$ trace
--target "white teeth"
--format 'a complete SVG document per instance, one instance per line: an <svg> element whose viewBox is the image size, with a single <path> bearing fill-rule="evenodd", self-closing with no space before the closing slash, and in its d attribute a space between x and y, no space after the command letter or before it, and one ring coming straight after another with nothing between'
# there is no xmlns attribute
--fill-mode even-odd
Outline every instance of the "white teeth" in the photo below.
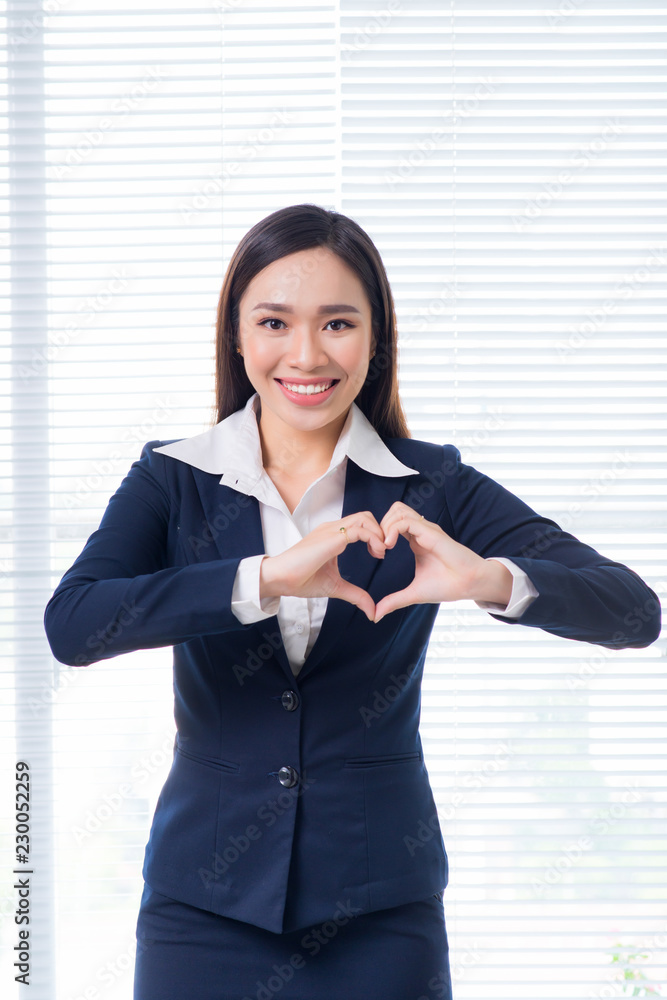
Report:
<svg viewBox="0 0 667 1000"><path fill-rule="evenodd" d="M283 385L291 391L301 394L307 394L309 395L318 393L328 390L333 384L333 379L328 382L319 384L304 385L292 384L286 382L282 382Z"/></svg>

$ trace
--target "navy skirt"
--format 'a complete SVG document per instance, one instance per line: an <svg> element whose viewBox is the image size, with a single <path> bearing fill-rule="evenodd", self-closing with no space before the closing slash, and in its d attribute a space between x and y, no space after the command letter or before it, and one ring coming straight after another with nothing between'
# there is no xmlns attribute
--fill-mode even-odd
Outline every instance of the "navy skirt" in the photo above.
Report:
<svg viewBox="0 0 667 1000"><path fill-rule="evenodd" d="M137 923L137 948L133 1000L330 1000L333 996L352 1000L452 1000L443 900L440 893L418 901L364 914L341 912L323 923L280 934L179 902L156 892L145 883Z"/></svg>

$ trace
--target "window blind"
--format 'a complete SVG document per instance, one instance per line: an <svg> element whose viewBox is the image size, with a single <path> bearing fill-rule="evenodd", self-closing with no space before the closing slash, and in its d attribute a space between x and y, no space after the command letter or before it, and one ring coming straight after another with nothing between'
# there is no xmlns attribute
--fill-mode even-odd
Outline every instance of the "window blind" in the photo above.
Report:
<svg viewBox="0 0 667 1000"><path fill-rule="evenodd" d="M6 228L3 240L1 515L3 803L13 802L15 760L29 761L32 775L32 983L37 997L128 999L131 988L143 852L159 790L170 766L174 731L170 649L141 651L78 670L54 662L40 624L47 598L100 520L109 498L148 439L190 437L213 422L213 334L218 293L231 252L252 224L281 206L309 200L352 216L370 233L385 262L398 308L401 393L413 438L458 445L463 458L604 554L634 568L663 598L667 592L665 553L665 31L667 15L660 3L568 2L553 7L525 0L507 8L474 0L387 0L380 8L349 0L279 4L226 0L205 4L11 0L1 5L3 39L1 195ZM615 652L498 622L467 601L439 607L423 681L421 736L452 869L445 904L456 1000L590 998L657 992L666 980L665 645ZM2 981L14 983L15 877L4 869ZM14 815L3 805L4 856L14 857ZM405 834L427 839L428 827Z"/></svg>

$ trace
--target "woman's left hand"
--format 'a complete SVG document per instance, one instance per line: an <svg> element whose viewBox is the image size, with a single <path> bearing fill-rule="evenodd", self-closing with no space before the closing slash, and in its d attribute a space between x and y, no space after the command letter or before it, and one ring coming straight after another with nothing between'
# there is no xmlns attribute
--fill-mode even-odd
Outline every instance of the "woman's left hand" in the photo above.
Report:
<svg viewBox="0 0 667 1000"><path fill-rule="evenodd" d="M409 586L386 596L376 606L375 624L385 615L397 609L419 603L434 603L470 599L506 606L510 599L513 579L508 569L501 563L493 559L487 560L453 539L436 524L425 519L412 508L401 502L395 502L380 522L387 550L394 547L400 534L407 538L415 559L415 576Z"/></svg>

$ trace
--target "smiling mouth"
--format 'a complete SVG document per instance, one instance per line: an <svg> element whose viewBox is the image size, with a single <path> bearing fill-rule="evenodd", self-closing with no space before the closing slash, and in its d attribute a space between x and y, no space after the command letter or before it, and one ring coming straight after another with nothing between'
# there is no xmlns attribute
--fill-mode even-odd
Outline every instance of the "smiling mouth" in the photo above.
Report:
<svg viewBox="0 0 667 1000"><path fill-rule="evenodd" d="M292 383L286 380L275 379L282 385L289 390L300 395L312 395L319 394L326 391L339 382L339 379L334 379L324 380L320 383L314 383L306 385L296 383Z"/></svg>

